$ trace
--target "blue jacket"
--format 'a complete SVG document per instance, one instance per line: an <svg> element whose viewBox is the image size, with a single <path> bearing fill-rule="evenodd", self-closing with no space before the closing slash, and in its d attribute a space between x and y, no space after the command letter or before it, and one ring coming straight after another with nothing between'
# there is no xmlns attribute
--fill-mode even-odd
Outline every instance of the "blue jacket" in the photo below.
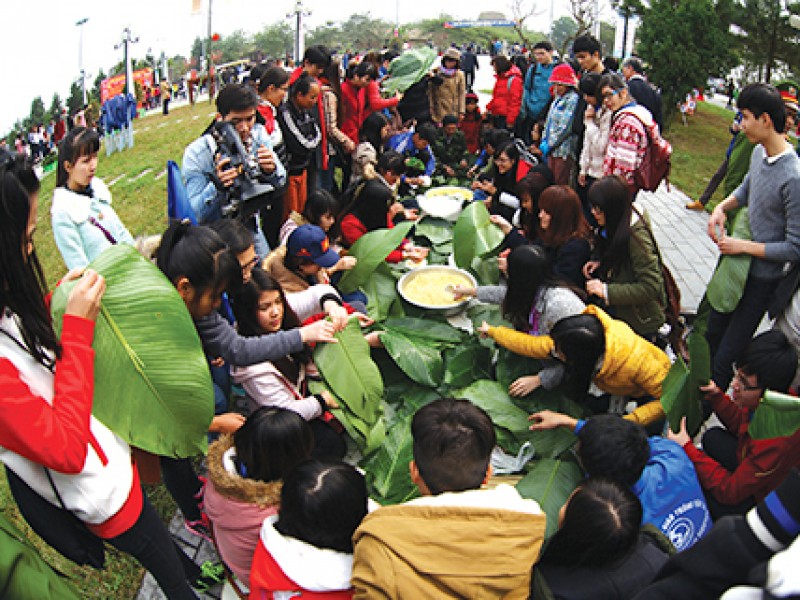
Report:
<svg viewBox="0 0 800 600"><path fill-rule="evenodd" d="M557 63L554 61L547 65L542 65L537 63L528 69L525 78L523 88L523 101L522 106L523 116L537 119L545 117L544 113L551 96L549 79L553 70Z"/></svg>
<svg viewBox="0 0 800 600"><path fill-rule="evenodd" d="M649 441L651 456L640 478L633 487L633 491L640 499L643 509L643 517L642 524L651 523L663 532L679 552L690 547L708 532L712 524L703 493L697 478L693 465L681 447L673 441L658 437L650 437Z"/></svg>
<svg viewBox="0 0 800 600"><path fill-rule="evenodd" d="M397 134L391 137L388 143L389 149L394 150L407 157L417 157L420 151L413 145L412 138L415 130L412 127L409 131ZM429 143L426 148L429 158L426 163L425 175L432 176L435 170L436 162L434 154Z"/></svg>
<svg viewBox="0 0 800 600"><path fill-rule="evenodd" d="M210 134L205 134L190 144L185 150L182 165L182 174L191 206L201 224L217 221L222 218L221 209L221 204L224 194L218 191L211 177L215 172L215 155L217 151L216 143ZM257 152L258 148L262 146L272 149L270 137L263 125L256 123L250 131L253 139L252 150L254 156ZM277 188L283 186L286 180L286 171L276 154L275 158L276 170L267 178L267 182Z"/></svg>

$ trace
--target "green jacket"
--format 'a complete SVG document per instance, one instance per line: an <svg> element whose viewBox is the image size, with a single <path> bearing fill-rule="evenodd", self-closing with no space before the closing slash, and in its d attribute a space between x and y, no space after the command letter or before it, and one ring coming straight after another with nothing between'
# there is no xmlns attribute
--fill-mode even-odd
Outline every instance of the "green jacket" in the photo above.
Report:
<svg viewBox="0 0 800 600"><path fill-rule="evenodd" d="M609 312L617 318L627 322L636 333L646 337L654 335L665 321L665 289L657 249L643 219L638 219L631 227L631 236L629 244L629 259L623 261L609 273L607 280L607 299Z"/></svg>
<svg viewBox="0 0 800 600"><path fill-rule="evenodd" d="M457 176L463 176L468 168L461 167L459 163L467 157L467 147L464 135L462 131L456 131L456 133L448 139L442 131L433 145L433 150L436 160L436 174L444 174L443 166L447 165L455 170Z"/></svg>
<svg viewBox="0 0 800 600"><path fill-rule="evenodd" d="M13 598L17 600L79 600L79 596L64 577L59 576L41 557L37 551L4 515L0 514L0 575L0 598Z"/></svg>
<svg viewBox="0 0 800 600"><path fill-rule="evenodd" d="M755 144L749 141L744 133L740 132L736 137L735 141L728 160L728 168L723 183L724 198L729 197L741 183L749 170L750 160Z"/></svg>

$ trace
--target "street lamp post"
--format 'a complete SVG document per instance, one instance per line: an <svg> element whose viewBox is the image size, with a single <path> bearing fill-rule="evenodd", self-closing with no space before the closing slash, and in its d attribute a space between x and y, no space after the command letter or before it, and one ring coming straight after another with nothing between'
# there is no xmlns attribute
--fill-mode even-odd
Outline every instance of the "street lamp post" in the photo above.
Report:
<svg viewBox="0 0 800 600"><path fill-rule="evenodd" d="M120 43L115 45L115 49L119 49L121 46L124 50L124 58L126 73L126 92L135 97L135 89L133 77L132 63L129 46L133 43L137 43L140 39L137 37L132 37L130 28L126 27L123 31L123 37Z"/></svg>
<svg viewBox="0 0 800 600"><path fill-rule="evenodd" d="M310 16L312 12L303 10L302 0L297 0L294 11L286 15L287 19L294 17L296 22L295 25L294 56L296 64L300 64L304 50L302 27L302 18L305 16Z"/></svg>
<svg viewBox="0 0 800 600"><path fill-rule="evenodd" d="M83 18L74 23L80 29L79 50L79 66L81 78L83 105L87 105L87 97L85 81L86 77L83 62L83 55L82 51L83 41L83 27L87 22L89 18Z"/></svg>

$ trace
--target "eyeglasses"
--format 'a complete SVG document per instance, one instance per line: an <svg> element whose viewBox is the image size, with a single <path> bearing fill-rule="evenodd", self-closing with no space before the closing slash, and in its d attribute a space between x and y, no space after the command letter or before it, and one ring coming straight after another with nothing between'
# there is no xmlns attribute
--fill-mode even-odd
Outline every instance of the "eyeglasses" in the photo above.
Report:
<svg viewBox="0 0 800 600"><path fill-rule="evenodd" d="M738 382L741 387L742 391L751 391L762 390L761 386L754 386L748 385L745 379L748 375L743 374L739 368L735 364L733 367L733 379Z"/></svg>
<svg viewBox="0 0 800 600"><path fill-rule="evenodd" d="M602 94L603 101L609 99L614 96L618 95L620 93L621 89L615 89L610 92Z"/></svg>

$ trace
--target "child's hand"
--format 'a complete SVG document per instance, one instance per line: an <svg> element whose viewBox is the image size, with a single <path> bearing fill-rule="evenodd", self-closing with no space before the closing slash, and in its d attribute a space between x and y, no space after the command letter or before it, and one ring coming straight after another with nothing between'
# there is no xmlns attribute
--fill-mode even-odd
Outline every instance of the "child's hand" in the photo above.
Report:
<svg viewBox="0 0 800 600"><path fill-rule="evenodd" d="M357 263L357 258L353 256L342 256L337 263L333 267L332 271L342 271L349 270L355 267Z"/></svg>
<svg viewBox="0 0 800 600"><path fill-rule="evenodd" d="M692 441L687 431L686 426L686 417L682 417L680 427L678 433L673 433L671 427L667 427L666 437L671 440L677 443L682 447L688 443Z"/></svg>
<svg viewBox="0 0 800 600"><path fill-rule="evenodd" d="M533 392L541 386L541 379L539 375L533 375L517 378L509 387L509 394L513 397L523 397Z"/></svg>
<svg viewBox="0 0 800 600"><path fill-rule="evenodd" d="M479 326L477 331L478 331L479 336L484 339L488 337L489 330L490 328L489 324L485 321L483 321L481 325L482 326Z"/></svg>
<svg viewBox="0 0 800 600"><path fill-rule="evenodd" d="M562 426L567 427L574 431L578 421L574 418L564 414L548 410L544 410L533 414L529 416L528 420L534 422L528 429L535 431L550 430Z"/></svg>
<svg viewBox="0 0 800 600"><path fill-rule="evenodd" d="M323 390L320 394L323 398L327 407L330 409L337 409L340 407L337 401L333 395L327 390Z"/></svg>
<svg viewBox="0 0 800 600"><path fill-rule="evenodd" d="M214 433L233 433L239 429L244 424L245 420L244 416L238 413L225 413L220 415L216 415L213 419L209 427L209 432Z"/></svg>
<svg viewBox="0 0 800 600"><path fill-rule="evenodd" d="M303 343L316 343L320 342L333 343L338 343L338 341L334 336L336 329L333 323L326 320L320 320L300 328L301 339Z"/></svg>

